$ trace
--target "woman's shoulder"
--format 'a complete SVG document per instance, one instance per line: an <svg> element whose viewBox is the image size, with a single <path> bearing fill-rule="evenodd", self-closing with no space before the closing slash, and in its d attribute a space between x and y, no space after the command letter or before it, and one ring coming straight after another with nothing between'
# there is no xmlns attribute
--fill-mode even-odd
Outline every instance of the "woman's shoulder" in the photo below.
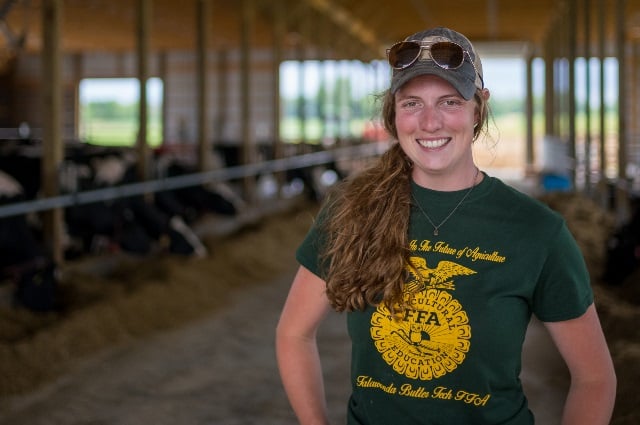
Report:
<svg viewBox="0 0 640 425"><path fill-rule="evenodd" d="M489 177L490 188L487 192L491 198L491 202L497 205L512 214L520 215L525 219L529 221L535 221L539 220L547 222L555 222L559 225L563 220L562 216L536 197L533 189L526 186L513 183L507 183L501 179L496 177Z"/></svg>

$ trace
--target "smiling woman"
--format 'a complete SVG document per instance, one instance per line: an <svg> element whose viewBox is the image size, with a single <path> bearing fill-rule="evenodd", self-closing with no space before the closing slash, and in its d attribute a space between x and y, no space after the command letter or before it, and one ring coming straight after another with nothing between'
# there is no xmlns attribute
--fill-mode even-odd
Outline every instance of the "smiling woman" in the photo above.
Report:
<svg viewBox="0 0 640 425"><path fill-rule="evenodd" d="M80 112L79 117L79 139L95 144L113 146L131 146L135 144L138 127L138 113L139 91L138 80L134 78L89 78L81 81L79 87ZM156 146L162 143L162 117L161 113L163 89L163 81L158 78L150 78L147 82L148 124L147 135L148 145Z"/></svg>
<svg viewBox="0 0 640 425"><path fill-rule="evenodd" d="M471 147L488 133L490 92L483 75L480 57L467 37L453 30L439 27L418 32L387 49L392 74L382 107L382 121L394 141L375 163L334 187L296 254L299 266L276 329L276 352L283 384L292 407L301 423L329 424L317 332L330 310L344 311L351 341L351 396L342 402L350 424L392 423L397 424L457 423L532 425L535 421L520 379L523 342L533 315L546 327L573 378L564 409L563 423L599 425L610 422L615 397L616 375L594 304L594 295L581 251L562 217L534 199L480 168L473 156Z"/></svg>

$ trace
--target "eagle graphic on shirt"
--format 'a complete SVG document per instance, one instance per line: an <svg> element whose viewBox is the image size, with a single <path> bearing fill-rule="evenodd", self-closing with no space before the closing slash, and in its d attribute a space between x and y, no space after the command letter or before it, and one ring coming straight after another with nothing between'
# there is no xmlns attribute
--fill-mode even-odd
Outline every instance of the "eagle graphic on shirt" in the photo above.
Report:
<svg viewBox="0 0 640 425"><path fill-rule="evenodd" d="M451 261L440 261L436 268L429 268L425 259L421 257L410 257L410 263L406 268L413 279L405 284L405 292L413 293L421 291L427 288L433 288L455 290L454 283L451 279L456 276L475 274L475 271Z"/></svg>

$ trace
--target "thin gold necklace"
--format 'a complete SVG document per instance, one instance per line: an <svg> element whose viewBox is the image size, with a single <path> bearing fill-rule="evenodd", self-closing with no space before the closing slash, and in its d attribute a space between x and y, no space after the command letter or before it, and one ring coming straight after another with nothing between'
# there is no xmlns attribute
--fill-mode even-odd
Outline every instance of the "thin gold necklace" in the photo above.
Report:
<svg viewBox="0 0 640 425"><path fill-rule="evenodd" d="M457 210L474 189L476 185L476 181L479 173L479 168L476 167L476 172L471 186L464 195L458 203L444 219L437 225L433 222L426 212L421 206L413 194L411 195L415 203L418 208L426 218L431 225L432 225L434 229L433 233L434 237L439 235L439 230L447 221Z"/></svg>

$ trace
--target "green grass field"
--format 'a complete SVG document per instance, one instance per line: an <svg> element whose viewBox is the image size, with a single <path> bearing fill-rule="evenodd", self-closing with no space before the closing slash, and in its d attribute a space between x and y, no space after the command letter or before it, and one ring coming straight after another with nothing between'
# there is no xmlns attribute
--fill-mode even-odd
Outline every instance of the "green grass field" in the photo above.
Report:
<svg viewBox="0 0 640 425"><path fill-rule="evenodd" d="M137 138L138 126L136 120L102 120L94 119L88 124L84 124L81 132L80 137L90 143L98 145L109 146L134 146ZM162 128L159 122L149 122L147 137L148 145L153 146L159 146L162 142Z"/></svg>

